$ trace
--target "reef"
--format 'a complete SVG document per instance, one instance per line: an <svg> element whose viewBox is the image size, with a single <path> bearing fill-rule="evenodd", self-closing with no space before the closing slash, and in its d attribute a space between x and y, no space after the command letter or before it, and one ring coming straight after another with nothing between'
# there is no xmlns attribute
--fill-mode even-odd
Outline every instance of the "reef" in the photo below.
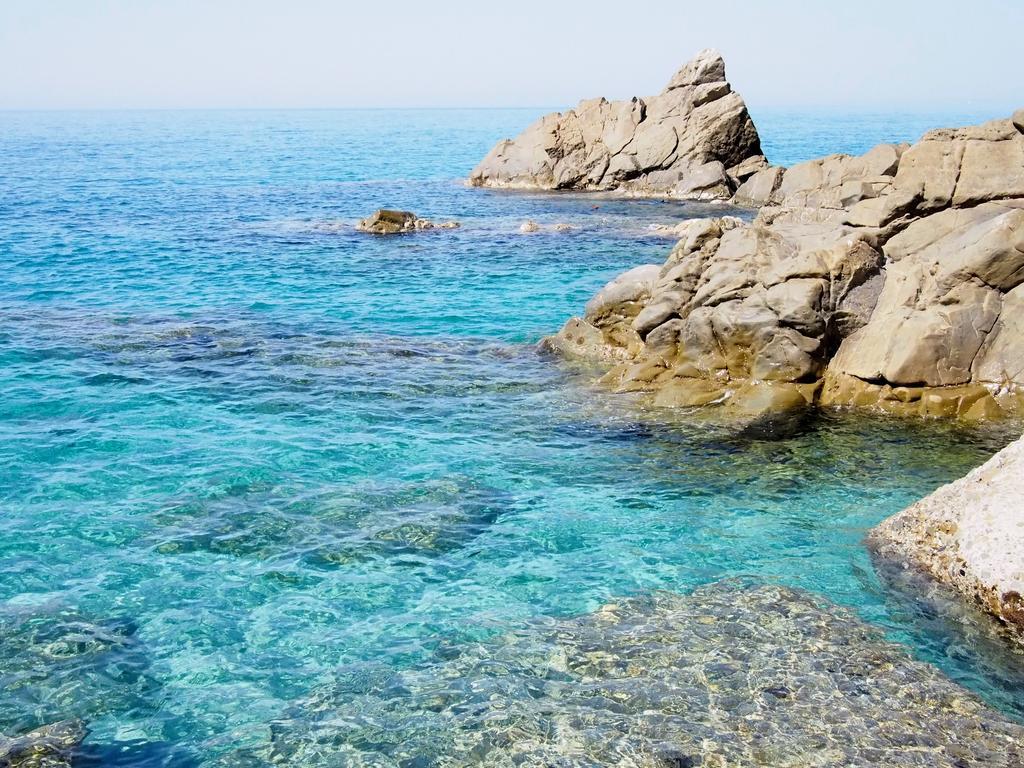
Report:
<svg viewBox="0 0 1024 768"><path fill-rule="evenodd" d="M917 661L851 613L799 590L729 580L700 588L689 595L660 593L609 604L593 613L574 618L541 620L516 632L474 644L441 646L433 663L403 671L378 666L348 669L278 720L265 758L276 764L437 768L469 765L652 768L751 766L1015 766L1024 761L1024 727L990 708L928 664Z"/></svg>

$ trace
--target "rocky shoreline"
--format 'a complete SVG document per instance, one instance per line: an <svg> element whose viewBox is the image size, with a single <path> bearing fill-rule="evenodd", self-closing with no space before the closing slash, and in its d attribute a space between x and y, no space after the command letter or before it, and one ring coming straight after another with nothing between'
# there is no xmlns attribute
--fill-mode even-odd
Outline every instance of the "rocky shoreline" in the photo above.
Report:
<svg viewBox="0 0 1024 768"><path fill-rule="evenodd" d="M473 172L469 182L475 186L591 190L695 200L725 200L758 212L750 223L732 215L686 220L673 229L678 241L664 263L640 265L614 279L542 346L556 354L607 364L602 382L617 391L647 393L655 407L713 407L726 418L754 419L811 407L850 407L906 416L953 418L971 422L1024 417L1024 110L981 125L931 130L914 144L882 144L859 156L836 154L785 168L769 165L745 105L726 80L724 60L714 51L704 51L680 70L660 96L628 102L584 101L574 111L544 117L516 139L500 142ZM916 567L953 586L1017 631L1024 627L1024 544L1021 540L1024 464L1019 441L980 469L882 524L869 538L878 554Z"/></svg>
<svg viewBox="0 0 1024 768"><path fill-rule="evenodd" d="M936 133L910 147L883 145L860 157L834 156L790 168L750 225L734 217L692 220L679 227L680 239L664 264L641 266L618 277L593 298L582 318L573 318L545 346L564 354L617 363L605 381L623 391L652 391L656 405L687 406L717 403L752 412L811 405L868 407L892 413L958 417L975 421L1022 413L1024 391L1024 120L1003 120L976 127ZM954 157L963 157L956 184L936 192L933 180Z"/></svg>

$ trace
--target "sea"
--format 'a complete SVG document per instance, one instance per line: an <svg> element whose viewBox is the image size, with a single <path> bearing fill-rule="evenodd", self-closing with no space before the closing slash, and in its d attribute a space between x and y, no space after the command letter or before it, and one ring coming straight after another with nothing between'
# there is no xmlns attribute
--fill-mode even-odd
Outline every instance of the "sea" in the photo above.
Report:
<svg viewBox="0 0 1024 768"><path fill-rule="evenodd" d="M435 110L0 112L0 734L14 737L55 721L80 720L88 731L75 765L194 766L273 764L275 743L302 715L304 701L348 700L362 669L429 669L439 654L548 619L586 614L616 600L666 591L680 594L730 577L797 588L850 610L1011 718L1024 719L1024 661L999 644L981 617L940 596L927 599L875 567L862 539L873 525L986 459L1015 436L1012 426L975 427L833 412L759 430L738 430L594 386L595 370L557 359L537 348L610 279L634 265L663 262L671 245L651 227L730 210L725 206L472 189L463 180L497 140L517 134L545 109ZM833 152L859 153L882 141L913 141L929 128L973 123L1001 115L967 111L926 114L768 111L753 114L771 162L788 165ZM354 223L382 206L461 223L459 228L382 239L355 232ZM343 711L322 765L381 765L373 744L349 738ZM527 219L542 227L534 235L519 232Z"/></svg>

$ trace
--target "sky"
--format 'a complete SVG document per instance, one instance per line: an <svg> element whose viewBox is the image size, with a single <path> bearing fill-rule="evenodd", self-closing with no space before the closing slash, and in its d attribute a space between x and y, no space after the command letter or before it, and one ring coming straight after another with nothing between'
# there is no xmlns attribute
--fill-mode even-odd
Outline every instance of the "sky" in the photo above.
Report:
<svg viewBox="0 0 1024 768"><path fill-rule="evenodd" d="M658 93L675 70L700 49L714 46L726 56L728 78L752 108L939 109L986 109L1009 112L1024 105L1024 66L1021 62L1024 0L865 0L827 1L651 0L567 2L528 0L446 2L287 0L0 0L0 109L444 107L568 107L584 97L620 98Z"/></svg>

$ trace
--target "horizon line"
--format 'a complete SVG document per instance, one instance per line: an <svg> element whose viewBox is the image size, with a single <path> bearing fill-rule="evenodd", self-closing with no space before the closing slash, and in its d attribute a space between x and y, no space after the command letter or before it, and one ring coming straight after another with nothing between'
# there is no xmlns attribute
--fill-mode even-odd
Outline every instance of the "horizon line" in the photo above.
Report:
<svg viewBox="0 0 1024 768"><path fill-rule="evenodd" d="M294 112L389 111L519 111L535 110L547 112L566 111L574 109L574 105L561 107L550 105L496 106L492 105L406 106L384 105L368 106L107 106L29 107L0 107L0 113L107 113L130 112ZM920 115L934 113L978 112L985 111L1006 111L1007 116L1014 113L1019 107L992 104L931 105L897 106L858 104L847 105L831 104L779 104L752 108L747 104L748 112L842 112L864 114Z"/></svg>

